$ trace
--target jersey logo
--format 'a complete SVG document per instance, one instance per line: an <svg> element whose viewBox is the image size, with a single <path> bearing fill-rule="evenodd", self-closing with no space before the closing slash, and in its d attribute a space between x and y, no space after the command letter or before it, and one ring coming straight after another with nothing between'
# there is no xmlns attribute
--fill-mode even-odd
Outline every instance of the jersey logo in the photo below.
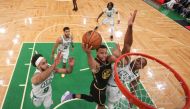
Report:
<svg viewBox="0 0 190 109"><path fill-rule="evenodd" d="M111 73L111 69L107 69L103 71L102 76L103 79L108 79L110 77Z"/></svg>
<svg viewBox="0 0 190 109"><path fill-rule="evenodd" d="M41 85L41 88L43 88L51 84L52 80L50 79L45 80Z"/></svg>

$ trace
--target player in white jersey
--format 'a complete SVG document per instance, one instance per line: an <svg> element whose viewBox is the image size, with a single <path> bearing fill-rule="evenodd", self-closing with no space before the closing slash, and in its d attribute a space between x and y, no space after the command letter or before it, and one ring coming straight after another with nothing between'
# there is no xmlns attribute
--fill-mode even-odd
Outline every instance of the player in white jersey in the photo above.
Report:
<svg viewBox="0 0 190 109"><path fill-rule="evenodd" d="M36 70L31 80L32 84L32 87L31 94L30 94L33 104L37 107L41 106L42 102L45 108L45 109L49 109L53 103L52 98L52 90L51 83L55 73L62 73L66 74L71 73L74 65L74 59L72 58L69 59L69 68L56 68L56 67L60 62L62 57L61 53L59 53L54 61L55 62L51 65L49 65L44 57L40 54L35 54L32 58L31 62L34 67L36 67Z"/></svg>
<svg viewBox="0 0 190 109"><path fill-rule="evenodd" d="M147 62L145 58L139 58L132 60L133 61L128 60L122 63L122 65L119 65L117 68L118 73L121 80L124 80L124 82L130 85L130 89L133 94L135 94L135 91L137 87L137 82L139 81L140 77L139 73L139 69L143 69L147 64ZM114 104L117 104L121 98L122 96L122 94L116 84L114 80L114 72L113 68L114 64L112 66L112 75L109 80L108 83L106 93L107 91L108 103L108 109L114 109ZM114 56L118 57L121 55L119 54L118 56L118 51L120 50L112 50ZM129 104L131 109L132 105L132 104Z"/></svg>
<svg viewBox="0 0 190 109"><path fill-rule="evenodd" d="M114 14L117 14L118 16L118 23L119 25L120 21L119 13L115 7L114 9L114 4L111 2L110 1L107 5L107 8L104 9L102 13L101 12L97 19L97 23L99 19L103 14L106 14L106 18L103 19L102 24L109 24L111 27L111 32L110 39L113 40L114 28Z"/></svg>
<svg viewBox="0 0 190 109"><path fill-rule="evenodd" d="M130 59L128 59L124 60L121 65L119 65L117 70L119 74L121 80L123 80L128 83L129 83L131 87L129 88L132 90L134 89L135 90L137 86L135 83L135 82L139 80L140 77L138 73L138 70L144 68L144 65L145 67L147 63L146 59L142 58L138 58L131 61ZM118 43L116 49L112 49L112 52L114 56L118 58L122 54L126 54L124 53L130 52L130 51L133 41L132 29L134 21L136 16L137 10L135 10L133 14L132 13L128 21L128 27L125 35L124 42L124 46L121 52L120 48ZM109 80L108 83L106 93L107 91L108 101L108 109L114 109L114 104L116 104L121 99L122 95L122 94L116 84L114 80L114 70L113 72L112 70L112 75ZM131 108L131 103L130 106ZM113 70L113 66L112 69ZM136 93L132 93L134 94Z"/></svg>
<svg viewBox="0 0 190 109"><path fill-rule="evenodd" d="M68 27L64 27L63 29L64 33L65 34L57 38L56 43L55 43L53 48L52 50L51 59L53 60L56 48L57 50L57 52L61 52L63 56L63 68L66 68L66 63L68 59L69 56L70 46L72 46L72 51L74 47L73 42L73 38L70 34L70 28ZM64 74L62 74L62 77L64 77Z"/></svg>

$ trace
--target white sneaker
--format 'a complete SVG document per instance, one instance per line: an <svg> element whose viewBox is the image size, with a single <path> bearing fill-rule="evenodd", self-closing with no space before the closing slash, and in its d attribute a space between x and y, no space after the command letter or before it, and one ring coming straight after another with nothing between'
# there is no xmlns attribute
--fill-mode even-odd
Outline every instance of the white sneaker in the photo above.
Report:
<svg viewBox="0 0 190 109"><path fill-rule="evenodd" d="M61 98L61 102L63 102L68 100L73 99L73 94L71 92L67 91L66 91Z"/></svg>

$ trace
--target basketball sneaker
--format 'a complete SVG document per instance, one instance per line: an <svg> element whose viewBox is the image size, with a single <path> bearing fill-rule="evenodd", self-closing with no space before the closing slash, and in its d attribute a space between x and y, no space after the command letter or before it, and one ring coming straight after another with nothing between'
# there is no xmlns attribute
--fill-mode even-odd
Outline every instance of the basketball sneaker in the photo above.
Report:
<svg viewBox="0 0 190 109"><path fill-rule="evenodd" d="M111 41L113 41L113 35L110 36Z"/></svg>
<svg viewBox="0 0 190 109"><path fill-rule="evenodd" d="M68 100L73 99L73 94L71 92L67 91L66 91L61 98L61 102L63 102Z"/></svg>

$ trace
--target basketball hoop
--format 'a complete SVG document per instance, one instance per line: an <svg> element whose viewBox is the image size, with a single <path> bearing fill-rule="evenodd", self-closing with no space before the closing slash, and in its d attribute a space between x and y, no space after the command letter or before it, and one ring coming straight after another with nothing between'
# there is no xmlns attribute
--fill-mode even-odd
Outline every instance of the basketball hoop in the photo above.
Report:
<svg viewBox="0 0 190 109"><path fill-rule="evenodd" d="M114 73L115 81L119 88L123 94L127 99L129 102L137 106L142 109L148 109L163 108L167 108L167 106L171 108L173 108L169 106L179 105L174 108L178 108L187 109L190 107L190 91L187 85L180 75L172 68L168 65L162 61L152 56L146 55L148 54L138 53L126 53L121 56L115 61L114 68ZM131 61L137 58L137 57L144 58L147 60L147 65L144 69L139 71L140 75L140 81L142 81L137 83L139 84L143 84L144 88L147 92L147 94L145 95L137 90L134 92L140 94L133 94L127 84L124 84L128 81L125 79L124 81L118 74L118 65L121 61L122 60L127 58L131 59ZM152 102L147 104L146 100L149 96L150 99L151 97ZM150 69L155 71L151 72L147 71ZM146 97L144 101L143 101L142 97ZM163 84L158 84L160 82ZM155 103L156 104L151 104L151 103ZM143 89L138 89L141 90ZM141 97L138 96L140 95Z"/></svg>

